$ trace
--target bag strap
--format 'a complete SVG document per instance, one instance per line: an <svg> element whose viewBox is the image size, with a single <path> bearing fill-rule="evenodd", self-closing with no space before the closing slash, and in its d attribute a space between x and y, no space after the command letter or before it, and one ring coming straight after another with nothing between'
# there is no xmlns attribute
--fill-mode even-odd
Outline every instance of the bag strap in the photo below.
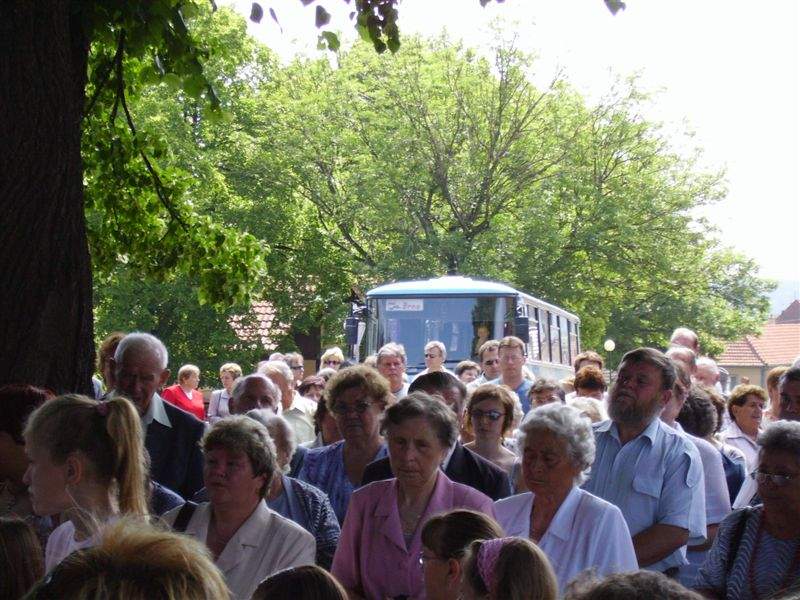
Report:
<svg viewBox="0 0 800 600"><path fill-rule="evenodd" d="M178 513L172 528L175 531L179 533L184 533L198 505L197 503L188 500L181 508Z"/></svg>

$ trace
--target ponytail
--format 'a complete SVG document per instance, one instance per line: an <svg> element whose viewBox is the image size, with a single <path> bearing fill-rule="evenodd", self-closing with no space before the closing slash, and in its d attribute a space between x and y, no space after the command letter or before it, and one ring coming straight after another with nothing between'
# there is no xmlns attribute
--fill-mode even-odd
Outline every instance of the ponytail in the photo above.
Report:
<svg viewBox="0 0 800 600"><path fill-rule="evenodd" d="M147 494L146 489L148 473L146 454L144 447L141 421L138 413L131 402L121 397L115 397L107 402L106 431L110 439L115 442L113 446L115 453L113 476L117 481L120 510L125 513L146 517L148 510Z"/></svg>
<svg viewBox="0 0 800 600"><path fill-rule="evenodd" d="M101 403L82 395L68 394L47 402L31 414L24 433L26 443L48 451L53 461L63 463L74 452L79 452L92 464L94 477L109 487L116 485L120 511L138 516L147 516L147 460L144 448L141 422L137 411L129 401L123 398L117 398Z"/></svg>

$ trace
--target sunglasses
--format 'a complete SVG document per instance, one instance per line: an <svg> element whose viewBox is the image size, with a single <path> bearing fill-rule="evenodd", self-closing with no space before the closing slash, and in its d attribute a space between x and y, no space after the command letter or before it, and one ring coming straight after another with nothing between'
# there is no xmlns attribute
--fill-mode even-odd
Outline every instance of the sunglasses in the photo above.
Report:
<svg viewBox="0 0 800 600"><path fill-rule="evenodd" d="M472 418L479 420L484 417L488 418L492 422L498 421L504 415L500 411L494 410L484 411L480 409L474 409L472 412Z"/></svg>
<svg viewBox="0 0 800 600"><path fill-rule="evenodd" d="M341 361L335 360L327 360L322 364L329 365L337 365L341 364Z"/></svg>
<svg viewBox="0 0 800 600"><path fill-rule="evenodd" d="M430 353L423 354L425 358L435 358L439 357L439 355Z"/></svg>

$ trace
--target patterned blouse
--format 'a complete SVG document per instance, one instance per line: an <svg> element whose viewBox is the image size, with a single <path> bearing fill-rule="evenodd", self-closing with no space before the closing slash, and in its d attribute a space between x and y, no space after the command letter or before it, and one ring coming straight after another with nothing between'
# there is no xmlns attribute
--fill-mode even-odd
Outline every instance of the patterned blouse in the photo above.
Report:
<svg viewBox="0 0 800 600"><path fill-rule="evenodd" d="M333 444L319 448L311 449L306 454L303 465L297 478L318 488L327 494L340 525L343 522L352 493L358 486L354 486L347 477L343 457L343 452L345 441L342 440ZM383 443L372 460L377 460L387 456L387 449Z"/></svg>
<svg viewBox="0 0 800 600"><path fill-rule="evenodd" d="M772 536L761 526L763 517L763 506L733 511L720 525L717 536L703 566L699 570L693 588L713 590L718 596L741 600L754 600L758 598L781 597L790 590L800 590L800 539L781 540ZM735 543L736 536L740 542Z"/></svg>

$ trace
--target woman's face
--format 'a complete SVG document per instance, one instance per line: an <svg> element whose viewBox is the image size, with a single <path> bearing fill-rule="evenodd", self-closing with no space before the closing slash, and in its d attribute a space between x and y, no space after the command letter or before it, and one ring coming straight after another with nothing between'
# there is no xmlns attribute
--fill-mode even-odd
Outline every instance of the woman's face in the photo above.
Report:
<svg viewBox="0 0 800 600"><path fill-rule="evenodd" d="M423 545L421 559L427 600L450 600L453 596L453 592L459 584L460 569L456 568L459 562L454 559L441 558L428 548Z"/></svg>
<svg viewBox="0 0 800 600"><path fill-rule="evenodd" d="M323 388L321 387L312 385L306 390L305 397L313 400L318 403L321 401L323 393Z"/></svg>
<svg viewBox="0 0 800 600"><path fill-rule="evenodd" d="M230 394L235 380L234 376L229 372L226 371L221 373L220 378L221 383L224 389Z"/></svg>
<svg viewBox="0 0 800 600"><path fill-rule="evenodd" d="M23 477L23 481L28 487L33 509L38 516L50 516L63 511L72 506L73 502L68 492L68 484L67 475L69 467L66 463L60 465L55 463L52 459L49 451L27 444L25 449L29 462L28 467Z"/></svg>
<svg viewBox="0 0 800 600"><path fill-rule="evenodd" d="M797 511L797 507L800 506L800 461L796 455L787 451L772 450L759 453L759 461L758 472L768 474L789 477L788 481L775 483L768 478L758 484L758 492L764 504L765 511L784 511L788 510Z"/></svg>
<svg viewBox="0 0 800 600"><path fill-rule="evenodd" d="M387 434L387 444L392 470L402 486L421 486L429 482L434 477L448 450L440 442L427 420L423 417L416 417L407 419L399 424L393 424L388 427Z"/></svg>
<svg viewBox="0 0 800 600"><path fill-rule="evenodd" d="M333 411L338 428L343 438L348 441L366 440L379 437L379 423L383 408L382 404L374 401L366 395L366 390L360 387L346 389L335 402Z"/></svg>
<svg viewBox="0 0 800 600"><path fill-rule="evenodd" d="M426 366L429 371L439 370L443 363L443 357L440 349L435 347L431 347L426 349L424 354L425 362Z"/></svg>
<svg viewBox="0 0 800 600"><path fill-rule="evenodd" d="M750 435L755 435L760 427L765 403L761 398L753 394L746 396L744 405L738 406L732 405L731 408L735 421L742 431Z"/></svg>
<svg viewBox="0 0 800 600"><path fill-rule="evenodd" d="M266 475L254 475L252 465L247 455L242 452L234 452L224 448L220 447L211 449L206 453L204 465L204 482L212 506L219 505L244 506L260 500L260 491L266 481Z"/></svg>
<svg viewBox="0 0 800 600"><path fill-rule="evenodd" d="M466 369L459 375L459 379L466 384L476 380L479 374L479 371L475 369Z"/></svg>
<svg viewBox="0 0 800 600"><path fill-rule="evenodd" d="M198 374L194 373L189 373L191 374L187 375L183 382L183 387L193 390L198 388L200 378Z"/></svg>
<svg viewBox="0 0 800 600"><path fill-rule="evenodd" d="M505 419L505 411L501 402L494 399L488 399L477 403L472 407L471 414L471 423L477 441L491 441L499 443L502 438L503 432L503 426Z"/></svg>
<svg viewBox="0 0 800 600"><path fill-rule="evenodd" d="M580 471L571 461L567 452L567 443L563 438L554 434L550 430L537 429L527 434L523 455L523 477L528 488L535 494L550 494L557 495L567 493L574 485L575 478L579 475Z"/></svg>

